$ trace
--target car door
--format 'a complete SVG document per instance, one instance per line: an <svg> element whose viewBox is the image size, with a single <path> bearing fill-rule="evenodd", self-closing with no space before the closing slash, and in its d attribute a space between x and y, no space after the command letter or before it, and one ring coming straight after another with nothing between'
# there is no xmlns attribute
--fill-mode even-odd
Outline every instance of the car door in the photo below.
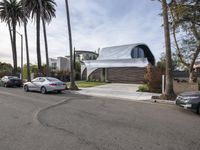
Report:
<svg viewBox="0 0 200 150"><path fill-rule="evenodd" d="M36 91L40 91L44 81L45 81L45 79L41 77L40 76L36 82L34 82L34 83L36 90Z"/></svg>
<svg viewBox="0 0 200 150"><path fill-rule="evenodd" d="M36 78L34 79L28 84L29 90L33 91L37 91L37 84L36 84L39 80L39 78Z"/></svg>

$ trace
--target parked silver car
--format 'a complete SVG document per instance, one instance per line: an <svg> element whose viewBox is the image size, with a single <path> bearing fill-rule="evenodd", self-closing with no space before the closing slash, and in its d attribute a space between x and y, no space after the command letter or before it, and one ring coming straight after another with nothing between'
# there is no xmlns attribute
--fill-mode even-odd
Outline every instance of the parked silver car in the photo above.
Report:
<svg viewBox="0 0 200 150"><path fill-rule="evenodd" d="M66 89L66 84L63 82L55 78L49 77L39 77L34 79L30 82L28 82L24 83L24 91L28 92L29 91L38 91L42 93L43 94L47 93L48 92L57 91L55 92L59 93L64 90Z"/></svg>

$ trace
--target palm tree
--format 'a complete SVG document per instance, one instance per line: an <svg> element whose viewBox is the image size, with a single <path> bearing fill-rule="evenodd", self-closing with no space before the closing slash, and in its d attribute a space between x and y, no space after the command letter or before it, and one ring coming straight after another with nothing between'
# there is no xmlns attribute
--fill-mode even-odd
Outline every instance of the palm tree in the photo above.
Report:
<svg viewBox="0 0 200 150"><path fill-rule="evenodd" d="M41 0L37 0L39 1L40 8L42 9L40 9L42 16L42 21L43 29L44 41L45 45L46 59L46 76L49 76L49 70L50 72L49 67L49 63L48 48L47 38L46 31L46 27L43 13L44 11L44 9L42 5L42 1Z"/></svg>
<svg viewBox="0 0 200 150"><path fill-rule="evenodd" d="M31 80L30 71L30 67L29 52L28 40L27 29L27 18L29 18L29 11L27 9L26 4L26 0L22 0L23 12L23 16L24 16L23 20L24 26L24 31L25 39L26 51L27 65L27 80L30 81Z"/></svg>
<svg viewBox="0 0 200 150"><path fill-rule="evenodd" d="M70 83L71 81L70 85L70 89L73 90L77 90L78 88L75 83L74 74L74 66L73 62L74 63L73 59L73 55L72 40L71 29L70 18L69 9L68 0L65 0L66 4L66 11L67 17L68 29L69 39L70 55L70 70L71 68L70 77Z"/></svg>
<svg viewBox="0 0 200 150"><path fill-rule="evenodd" d="M40 41L40 22L41 16L43 20L44 18L44 22L50 23L51 19L56 16L55 14L56 10L55 8L56 4L54 0L42 0L40 5L40 1L38 0L26 0L26 4L28 7L30 11L31 16L32 20L34 17L36 20L36 43L38 67L38 74L40 74L42 73L41 58ZM48 55L47 44L45 44L46 50L46 57L48 60ZM45 37L47 36L45 35L44 35ZM44 25L43 26L44 28Z"/></svg>
<svg viewBox="0 0 200 150"><path fill-rule="evenodd" d="M13 63L14 68L13 73L16 74L17 72L17 57L16 40L16 26L22 22L23 16L23 11L21 3L16 0L2 0L4 1L0 2L0 18L2 21L7 23L8 25L10 36L11 43L12 47ZM12 30L11 28L12 26Z"/></svg>
<svg viewBox="0 0 200 150"><path fill-rule="evenodd" d="M162 0L162 8L163 12L162 12L164 24L165 43L166 51L166 82L165 91L165 95L167 99L173 99L175 96L173 88L173 81L172 66L171 51L170 34L169 25L168 12L168 8L166 0Z"/></svg>

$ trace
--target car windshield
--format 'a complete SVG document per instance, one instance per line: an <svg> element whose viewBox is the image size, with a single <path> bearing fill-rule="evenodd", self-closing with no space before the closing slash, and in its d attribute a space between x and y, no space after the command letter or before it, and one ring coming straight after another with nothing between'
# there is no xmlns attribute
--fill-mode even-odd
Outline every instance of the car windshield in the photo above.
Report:
<svg viewBox="0 0 200 150"><path fill-rule="evenodd" d="M45 79L49 80L48 81L52 82L57 81L61 81L55 78L49 78L51 77Z"/></svg>
<svg viewBox="0 0 200 150"><path fill-rule="evenodd" d="M8 76L8 79L18 79L18 77L14 76Z"/></svg>

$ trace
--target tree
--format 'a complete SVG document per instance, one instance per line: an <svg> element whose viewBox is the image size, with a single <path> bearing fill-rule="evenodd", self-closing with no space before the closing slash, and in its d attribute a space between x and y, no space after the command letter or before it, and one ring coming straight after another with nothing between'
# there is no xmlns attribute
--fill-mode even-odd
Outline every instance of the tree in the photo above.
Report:
<svg viewBox="0 0 200 150"><path fill-rule="evenodd" d="M30 11L31 16L32 20L34 17L36 20L36 47L38 65L38 74L41 74L42 72L41 56L40 43L40 22L41 16L44 21L50 23L50 22L53 16L54 18L55 16L56 9L55 8L56 4L54 0L42 0L41 5L40 6L40 2L37 0L27 0L26 3L26 4ZM47 59L48 52L47 50L46 53L46 57ZM42 4L42 10L44 11L41 11L41 6ZM44 36L46 36L45 34Z"/></svg>
<svg viewBox="0 0 200 150"><path fill-rule="evenodd" d="M17 57L16 40L16 26L22 22L23 16L23 11L21 3L16 0L2 0L4 1L0 2L0 19L4 22L6 22L9 28L10 37L11 41L12 48L13 62L14 70L13 68L13 73L16 74L17 72ZM12 26L12 30L11 28Z"/></svg>
<svg viewBox="0 0 200 150"><path fill-rule="evenodd" d="M26 4L26 0L22 0L23 15L24 30L25 40L26 50L26 54L27 62L26 69L27 75L26 73L27 77L26 75L28 81L32 80L31 79L30 71L30 67L29 52L28 40L27 29L27 25L28 19L30 15L28 10L27 9Z"/></svg>
<svg viewBox="0 0 200 150"><path fill-rule="evenodd" d="M74 68L73 53L72 39L71 30L70 18L69 9L68 0L65 0L66 4L66 13L67 17L68 29L69 40L70 56L70 70L71 68L70 73L70 89L73 90L77 90L78 88L76 84L75 83Z"/></svg>
<svg viewBox="0 0 200 150"><path fill-rule="evenodd" d="M176 0L172 0L169 6L170 10L169 14L171 17L171 23L172 27L171 27L174 40L179 59L184 66L188 68L189 74L189 81L192 82L194 81L194 65L197 58L200 52L200 1L196 0L184 1Z"/></svg>
<svg viewBox="0 0 200 150"><path fill-rule="evenodd" d="M176 70L180 70L178 69L185 70L185 68L181 63L176 53L174 53L176 52L172 53L172 69L173 71ZM160 68L164 70L166 65L165 61L166 63L166 57L165 53L161 53L161 58L160 56L158 63L157 61L157 66Z"/></svg>
<svg viewBox="0 0 200 150"><path fill-rule="evenodd" d="M164 24L164 30L165 42L166 63L166 81L165 92L164 96L168 99L172 99L176 96L175 95L173 88L173 79L172 68L171 51L170 34L169 24L168 17L168 8L166 0L163 0L161 1L162 5L162 13Z"/></svg>
<svg viewBox="0 0 200 150"><path fill-rule="evenodd" d="M0 61L0 78L6 75L11 75L12 74L13 68L11 64L5 63L1 63Z"/></svg>

